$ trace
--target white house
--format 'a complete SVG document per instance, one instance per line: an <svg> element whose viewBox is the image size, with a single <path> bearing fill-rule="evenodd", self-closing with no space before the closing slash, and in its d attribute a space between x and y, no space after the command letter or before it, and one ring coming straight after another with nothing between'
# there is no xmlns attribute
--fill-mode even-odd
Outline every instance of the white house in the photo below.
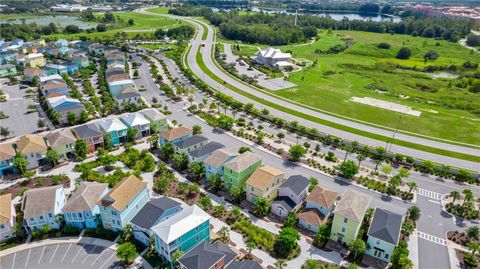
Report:
<svg viewBox="0 0 480 269"><path fill-rule="evenodd" d="M16 213L12 201L12 193L8 193L0 196L0 241L7 240L15 236L14 230L16 218Z"/></svg>
<svg viewBox="0 0 480 269"><path fill-rule="evenodd" d="M263 50L259 50L256 55L252 59L257 63L261 65L268 65L272 67L276 67L282 69L288 66L292 66L291 62L290 64L291 54L289 53L284 53L279 49L271 48L272 47Z"/></svg>
<svg viewBox="0 0 480 269"><path fill-rule="evenodd" d="M138 130L137 137L138 138L145 136L148 136L150 133L150 121L147 120L144 116L139 113L130 113L132 114L127 114L121 117L120 120L126 124L128 128L133 128Z"/></svg>
<svg viewBox="0 0 480 269"><path fill-rule="evenodd" d="M66 202L66 197L63 185L56 185L54 186L28 190L24 195L22 205L22 210L24 213L24 221L27 230L32 230L41 229L44 225L48 225L53 229L59 229L61 223L57 220L56 215L61 213L61 210L64 206Z"/></svg>

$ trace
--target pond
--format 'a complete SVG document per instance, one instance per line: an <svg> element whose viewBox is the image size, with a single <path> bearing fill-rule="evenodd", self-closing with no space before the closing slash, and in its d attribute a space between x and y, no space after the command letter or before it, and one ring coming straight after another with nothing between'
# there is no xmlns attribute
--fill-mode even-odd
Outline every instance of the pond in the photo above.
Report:
<svg viewBox="0 0 480 269"><path fill-rule="evenodd" d="M82 29L88 29L96 26L96 23L88 23L81 20L78 17L61 15L56 16L54 15L50 15L48 16L44 16L27 18L11 19L0 19L0 24L7 24L5 23L14 24L28 24L35 23L38 25L47 25L52 22L60 28L64 28L68 25L75 25Z"/></svg>

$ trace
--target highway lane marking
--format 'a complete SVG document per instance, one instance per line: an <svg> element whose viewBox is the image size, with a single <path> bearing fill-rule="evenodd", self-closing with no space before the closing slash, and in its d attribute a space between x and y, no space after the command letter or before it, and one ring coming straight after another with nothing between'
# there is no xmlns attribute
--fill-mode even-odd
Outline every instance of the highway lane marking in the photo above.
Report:
<svg viewBox="0 0 480 269"><path fill-rule="evenodd" d="M87 255L82 262L82 265L84 263L89 256L91 254L92 254L97 247L97 245L95 245L95 247L89 252L91 253L87 253Z"/></svg>
<svg viewBox="0 0 480 269"><path fill-rule="evenodd" d="M439 193L424 189L420 188L419 187L416 191L418 195L424 196L430 198L437 200L440 200L442 195L443 194Z"/></svg>
<svg viewBox="0 0 480 269"><path fill-rule="evenodd" d="M29 250L25 264L25 267L27 267L29 258L30 257L31 249L31 247Z"/></svg>
<svg viewBox="0 0 480 269"><path fill-rule="evenodd" d="M429 234L418 231L417 230L417 234L419 238L435 243L441 245L446 246L447 244L446 240L442 238L437 237Z"/></svg>
<svg viewBox="0 0 480 269"><path fill-rule="evenodd" d="M50 261L51 264L52 262L54 257L59 247L59 244L57 244L57 247L56 247L52 257Z"/></svg>
<svg viewBox="0 0 480 269"><path fill-rule="evenodd" d="M40 257L39 255L39 259L37 263L38 264L40 264L41 259L44 253L45 249L46 246L44 246L42 250Z"/></svg>
<svg viewBox="0 0 480 269"><path fill-rule="evenodd" d="M69 246L63 257L61 261L62 264L66 256L69 251L70 247L71 249L72 244L69 244Z"/></svg>
<svg viewBox="0 0 480 269"><path fill-rule="evenodd" d="M12 269L14 269L14 266L16 257L16 253L15 251L12 263Z"/></svg>

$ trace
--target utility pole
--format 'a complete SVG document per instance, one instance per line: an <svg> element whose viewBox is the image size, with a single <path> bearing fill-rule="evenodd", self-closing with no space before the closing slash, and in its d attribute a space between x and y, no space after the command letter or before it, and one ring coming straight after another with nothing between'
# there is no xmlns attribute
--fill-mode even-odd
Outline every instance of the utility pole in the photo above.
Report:
<svg viewBox="0 0 480 269"><path fill-rule="evenodd" d="M296 28L297 25L297 19L298 13L298 9L296 9L295 13L295 17L294 24Z"/></svg>

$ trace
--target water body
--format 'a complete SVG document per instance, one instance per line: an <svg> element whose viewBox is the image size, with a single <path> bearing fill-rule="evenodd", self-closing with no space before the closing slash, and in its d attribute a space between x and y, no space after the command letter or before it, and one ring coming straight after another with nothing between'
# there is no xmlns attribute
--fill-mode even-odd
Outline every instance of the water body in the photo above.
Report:
<svg viewBox="0 0 480 269"><path fill-rule="evenodd" d="M42 16L29 18L19 19L10 19L8 20L4 19L0 19L0 24L7 24L5 23L14 24L29 24L34 23L38 25L42 25L42 26L50 24L52 22L58 26L56 27L63 28L69 25L75 25L82 29L88 29L96 26L96 23L88 23L81 20L78 17L61 15L56 16L50 15L48 16Z"/></svg>
<svg viewBox="0 0 480 269"><path fill-rule="evenodd" d="M394 16L386 16L377 14L367 15L354 12L349 12L347 11L343 12L337 11L333 12L327 11L309 11L307 12L303 10L298 10L298 14L303 14L324 17L328 16L337 21L340 21L346 18L349 20L361 20L365 21L388 22L400 22L402 18ZM272 14L273 13L281 13L285 14L294 15L296 11L292 10L270 10L254 7L248 10L252 11L268 13ZM226 11L233 10L229 8L212 8L213 11L217 12L221 10ZM247 9L239 9L245 11Z"/></svg>

